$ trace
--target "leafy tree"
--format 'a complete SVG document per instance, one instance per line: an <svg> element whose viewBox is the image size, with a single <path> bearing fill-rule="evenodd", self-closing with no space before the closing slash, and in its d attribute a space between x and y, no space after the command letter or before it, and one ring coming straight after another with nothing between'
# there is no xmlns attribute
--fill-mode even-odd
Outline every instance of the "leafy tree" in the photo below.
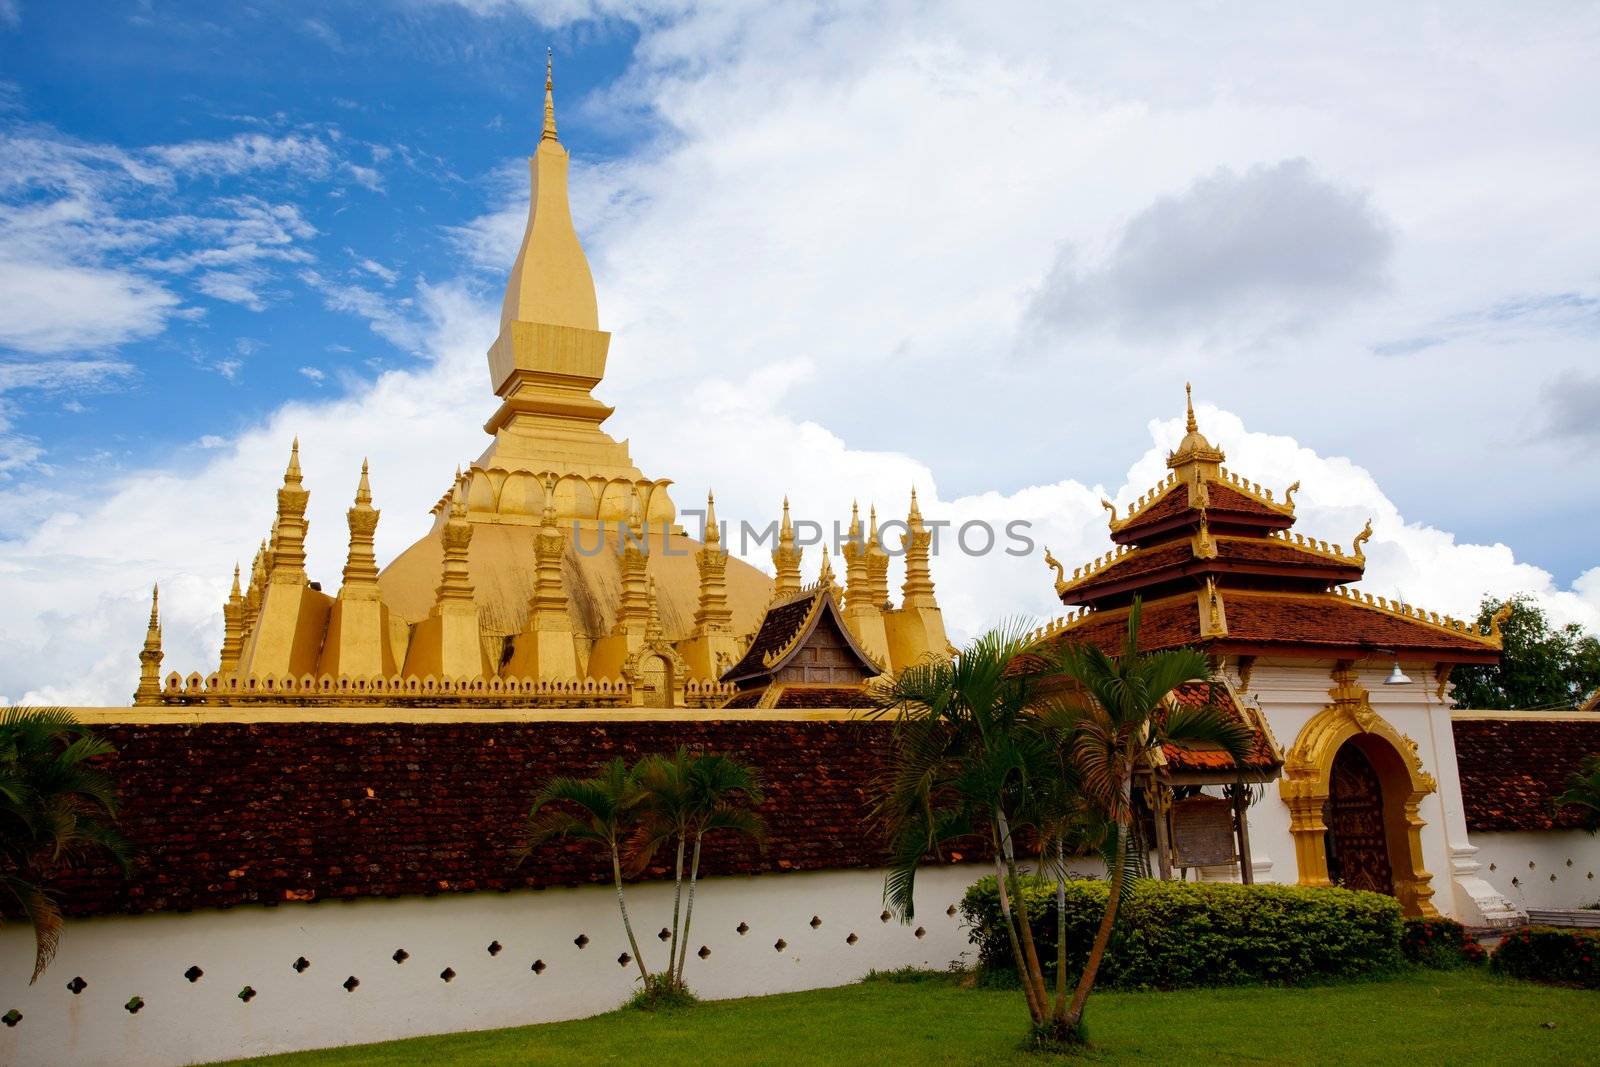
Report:
<svg viewBox="0 0 1600 1067"><path fill-rule="evenodd" d="M60 864L84 861L98 852L108 853L127 873L132 850L114 827L119 799L111 777L90 762L115 751L109 743L95 736L63 708L0 708L0 921L20 916L32 924L37 952L31 981L37 981L57 952L63 921L56 895L41 884Z"/></svg>
<svg viewBox="0 0 1600 1067"><path fill-rule="evenodd" d="M1530 594L1520 594L1510 599L1510 614L1499 624L1504 647L1499 664L1458 666L1453 673L1455 707L1497 710L1575 708L1600 687L1600 639L1573 623L1556 628ZM1479 629L1486 629L1503 605L1499 600L1484 598L1478 616Z"/></svg>
<svg viewBox="0 0 1600 1067"><path fill-rule="evenodd" d="M634 838L634 868L641 871L661 847L675 848L675 887L668 962L663 992L678 993L686 991L684 972L689 943L688 939L704 837L715 832L731 832L765 845L765 823L754 809L764 799L759 773L729 756L717 754L692 755L682 746L671 756L658 755L642 759L635 772L643 794L638 828ZM685 851L690 851L686 903L684 899ZM684 904L680 927L680 904Z"/></svg>
<svg viewBox="0 0 1600 1067"><path fill-rule="evenodd" d="M995 864L1000 912L1033 1023L1040 1028L1049 1021L1048 994L1029 923L1016 913L1024 907L1016 853L1020 835L1043 821L1035 799L1058 799L1060 791L1037 788L1057 777L1062 766L1034 714L1043 692L1026 630L1011 623L979 636L950 661L930 659L909 667L880 685L877 694L886 712L897 715L890 769L874 811L889 840L889 872L885 884L885 903L907 924L915 917L915 879L920 864L927 855L940 855L947 844L971 837L988 838Z"/></svg>
<svg viewBox="0 0 1600 1067"><path fill-rule="evenodd" d="M1552 799L1552 804L1557 810L1569 806L1581 809L1581 826L1590 834L1600 833L1600 752L1588 756L1582 761L1578 772L1569 777L1565 791Z"/></svg>
<svg viewBox="0 0 1600 1067"><path fill-rule="evenodd" d="M1195 707L1180 705L1159 715L1168 694L1183 684L1210 679L1209 663L1201 651L1185 648L1141 653L1137 640L1143 605L1136 599L1131 607L1122 653L1115 657L1090 644L1065 645L1056 666L1077 688L1048 711L1047 722L1066 736L1066 744L1088 800L1116 826L1116 856L1127 856L1134 814L1132 788L1135 772L1151 767L1153 754L1165 746L1221 748L1240 763L1248 753L1250 737L1244 725L1222 715L1214 706ZM1128 869L1126 862L1113 864L1107 905L1070 1004L1063 1009L1059 986L1052 1035L1057 1040L1081 1040L1083 1013L1111 935Z"/></svg>
<svg viewBox="0 0 1600 1067"><path fill-rule="evenodd" d="M1158 717L1165 696L1180 684L1210 677L1205 657L1192 649L1145 654L1136 651L1140 606L1135 602L1123 655L1113 658L1095 649L1070 645L1054 659L1032 644L1025 629L1011 624L981 636L949 662L931 661L913 666L880 686L880 700L898 716L893 762L876 810L890 840L890 868L884 899L907 922L914 916L914 879L919 862L951 841L980 834L990 840L995 858L1000 910L1039 1044L1082 1043L1082 1011L1106 948L1123 884L1136 864L1131 833L1133 776L1159 744L1218 745L1239 757L1247 744L1247 732L1212 709L1180 709ZM1103 845L1112 877L1109 902L1087 965L1069 1005L1063 931L1059 931L1053 1004L1022 901L1017 849L1031 844L1038 870L1055 869L1059 885L1066 876L1064 856L1087 845Z"/></svg>
<svg viewBox="0 0 1600 1067"><path fill-rule="evenodd" d="M623 842L637 827L637 809L644 798L636 770L630 770L619 757L606 764L598 775L589 778L555 777L545 783L535 797L526 825L527 842L517 853L519 863L526 859L534 848L553 839L570 837L600 846L610 859L619 909L630 949L647 990L652 980L635 936L624 895L622 852Z"/></svg>

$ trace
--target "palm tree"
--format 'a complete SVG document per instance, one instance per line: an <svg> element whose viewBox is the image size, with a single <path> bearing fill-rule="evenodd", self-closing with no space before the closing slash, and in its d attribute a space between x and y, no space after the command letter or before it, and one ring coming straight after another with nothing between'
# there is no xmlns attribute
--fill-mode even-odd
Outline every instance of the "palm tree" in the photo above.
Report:
<svg viewBox="0 0 1600 1067"><path fill-rule="evenodd" d="M554 777L545 782L536 796L526 823L527 843L516 852L519 863L525 860L535 847L552 839L569 837L593 843L606 851L610 858L619 909L630 949L647 990L652 981L632 927L623 887L622 843L637 827L637 809L645 796L639 784L637 769L630 770L619 757L606 764L596 776L588 778Z"/></svg>
<svg viewBox="0 0 1600 1067"><path fill-rule="evenodd" d="M675 847L675 885L666 988L671 991L685 989L684 974L689 943L688 939L704 837L719 831L733 832L765 846L765 823L753 809L764 798L759 774L752 768L728 756L719 754L692 755L682 746L671 756L653 756L641 761L637 772L644 795L640 825L635 840L634 867L642 870L662 845ZM684 899L685 852L690 851L686 903Z"/></svg>
<svg viewBox="0 0 1600 1067"><path fill-rule="evenodd" d="M1554 798L1551 803L1556 810L1569 806L1580 808L1580 826L1590 834L1600 833L1600 752L1584 757L1579 766L1579 771L1568 778L1565 791Z"/></svg>
<svg viewBox="0 0 1600 1067"><path fill-rule="evenodd" d="M1135 773L1151 768L1153 754L1165 745L1220 748L1241 763L1250 749L1250 734L1243 724L1220 713L1213 704L1202 707L1177 706L1161 715L1168 694L1183 684L1211 679L1207 656L1191 647L1143 653L1139 649L1140 600L1131 605L1122 653L1113 657L1094 645L1072 644L1062 647L1055 667L1074 689L1053 701L1044 718L1047 726L1061 738L1078 775L1085 798L1116 828L1107 905L1069 1006L1066 1002L1064 976L1058 972L1057 994L1047 1038L1055 1041L1082 1042L1082 1016L1110 938L1127 873L1133 815L1132 786Z"/></svg>
<svg viewBox="0 0 1600 1067"><path fill-rule="evenodd" d="M131 864L131 849L114 827L119 799L111 776L90 762L115 752L111 744L95 736L64 709L11 707L0 710L0 916L19 914L33 926L36 948L32 982L42 974L58 949L63 919L55 894L39 883L61 864L82 861L99 850L111 854L126 874Z"/></svg>
<svg viewBox="0 0 1600 1067"><path fill-rule="evenodd" d="M1022 897L1015 847L1031 827L1033 842L1043 848L1074 822L1075 792L1071 787L1071 764L1060 757L1048 733L1040 729L1036 712L1045 693L1039 668L1046 661L1032 652L1028 631L1020 623L1008 623L977 638L951 660L928 659L879 684L876 694L884 712L898 716L890 769L882 785L874 813L889 839L889 871L885 884L885 902L905 923L913 920L915 877L922 859L963 838L987 837L992 848L1002 919L1035 1027L1046 1025L1049 1013L1047 989Z"/></svg>

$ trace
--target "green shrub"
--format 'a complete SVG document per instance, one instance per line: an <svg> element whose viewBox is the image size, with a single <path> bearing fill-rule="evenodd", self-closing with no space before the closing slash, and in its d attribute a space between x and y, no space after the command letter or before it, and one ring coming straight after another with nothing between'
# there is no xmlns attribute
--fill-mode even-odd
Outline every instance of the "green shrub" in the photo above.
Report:
<svg viewBox="0 0 1600 1067"><path fill-rule="evenodd" d="M1128 884L1101 973L1102 983L1125 988L1157 988L1347 978L1391 970L1401 963L1401 912L1397 901L1383 895L1332 888L1136 880ZM970 886L960 905L983 970L1009 971L1015 968L1001 918L993 876ZM1069 880L1066 885L1068 967L1073 974L1081 971L1105 904L1109 886L1101 881ZM1038 952L1045 969L1053 973L1056 947L1056 884L1030 879L1021 886Z"/></svg>
<svg viewBox="0 0 1600 1067"><path fill-rule="evenodd" d="M1462 924L1452 919L1440 917L1405 919L1400 948L1408 961L1435 969L1449 969L1468 963L1481 963L1487 956L1476 941L1468 937Z"/></svg>
<svg viewBox="0 0 1600 1067"><path fill-rule="evenodd" d="M1495 971L1523 979L1600 989L1600 932L1533 926L1516 931L1503 940L1491 956L1491 966Z"/></svg>

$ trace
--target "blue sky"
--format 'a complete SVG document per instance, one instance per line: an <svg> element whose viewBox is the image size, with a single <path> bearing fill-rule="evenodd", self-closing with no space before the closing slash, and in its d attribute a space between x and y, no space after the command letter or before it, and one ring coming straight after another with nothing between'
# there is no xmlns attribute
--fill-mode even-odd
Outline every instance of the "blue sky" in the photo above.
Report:
<svg viewBox="0 0 1600 1067"><path fill-rule="evenodd" d="M555 48L561 137L573 156L573 209L613 340L602 397L645 474L675 479L680 510L714 486L723 517L769 520L784 492L820 520L847 514L853 497L892 514L915 483L929 515L1030 521L1063 562L1105 550L1103 495L1124 505L1155 482L1180 426L1182 382L1193 380L1204 426L1243 474L1272 486L1303 482L1301 526L1343 543L1372 516L1369 588L1462 615L1483 597L1530 590L1558 617L1600 628L1599 485L1591 455L1600 438L1600 151L1592 101L1600 98L1600 10L1589 4L1356 5L1336 16L1272 5L1111 7L905 0L858 6L796 0L376 0L361 4L0 3L0 600L0 699L122 700L152 581L162 581L173 664L210 669L230 569L265 531L289 439L299 434L312 498L312 577L333 583L344 553L342 513L362 458L371 457L383 560L416 539L453 468L476 457L493 406L483 362L528 204L523 158L534 143L546 46ZM934 570L955 632L1054 607L1040 561L945 559Z"/></svg>
<svg viewBox="0 0 1600 1067"><path fill-rule="evenodd" d="M414 279L455 275L460 261L447 230L484 212L493 191L488 175L526 146L540 106L545 47L562 45L562 93L575 102L624 70L638 32L625 23L593 23L558 33L520 17L474 18L448 8L345 4L293 4L28 4L0 47L0 78L9 83L0 130L140 156L172 146L207 145L225 153L239 137L296 142L303 151L281 153L282 165L224 159L171 165L169 179L148 183L126 180L113 161L88 164L108 185L96 206L117 213L131 230L195 213L238 221L238 199L294 211L294 227L278 251L296 258L255 260L238 287L208 294L201 279L237 270L158 269L139 272L172 296L159 333L102 349L128 368L59 390L22 391L12 430L44 443L54 466L140 467L257 421L287 398L309 396L416 356L336 305L310 276L390 302L405 302ZM232 235L188 231L163 239L140 240L105 259L129 267L219 250ZM626 153L648 131L643 123L592 122L576 107L563 111L563 124L593 158ZM62 187L45 173L16 200L37 205L59 198ZM4 354L20 361L30 354L15 348Z"/></svg>

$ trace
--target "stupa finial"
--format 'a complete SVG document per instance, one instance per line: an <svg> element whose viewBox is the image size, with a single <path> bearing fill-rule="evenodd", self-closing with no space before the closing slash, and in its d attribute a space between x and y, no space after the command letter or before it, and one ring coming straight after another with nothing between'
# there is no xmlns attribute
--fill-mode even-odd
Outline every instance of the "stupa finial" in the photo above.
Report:
<svg viewBox="0 0 1600 1067"><path fill-rule="evenodd" d="M543 127L540 141L558 141L553 99L553 49L547 46L547 72L546 77Z"/></svg>
<svg viewBox="0 0 1600 1067"><path fill-rule="evenodd" d="M1192 390L1191 383L1185 382L1186 400L1186 433L1197 433L1198 427L1192 403Z"/></svg>

